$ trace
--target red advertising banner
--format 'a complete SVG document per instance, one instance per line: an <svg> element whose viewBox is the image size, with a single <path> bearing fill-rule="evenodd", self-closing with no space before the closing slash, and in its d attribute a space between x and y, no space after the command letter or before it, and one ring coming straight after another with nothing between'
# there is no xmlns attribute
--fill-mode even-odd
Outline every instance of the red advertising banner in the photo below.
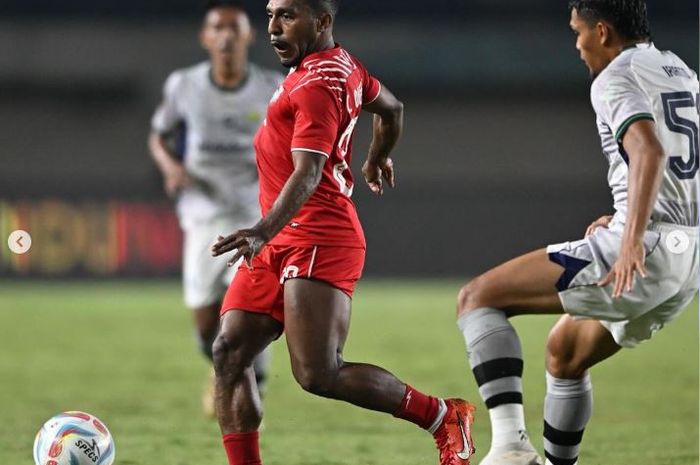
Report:
<svg viewBox="0 0 700 465"><path fill-rule="evenodd" d="M5 243L0 245L0 276L63 276L70 275L119 276L142 275L166 275L178 273L181 267L182 253L182 235L171 204L160 202L129 202L117 201L95 202L68 202L61 200L0 202L0 237ZM26 253L18 254L11 251L7 240L11 233L18 230L26 231L31 237L31 247Z"/></svg>

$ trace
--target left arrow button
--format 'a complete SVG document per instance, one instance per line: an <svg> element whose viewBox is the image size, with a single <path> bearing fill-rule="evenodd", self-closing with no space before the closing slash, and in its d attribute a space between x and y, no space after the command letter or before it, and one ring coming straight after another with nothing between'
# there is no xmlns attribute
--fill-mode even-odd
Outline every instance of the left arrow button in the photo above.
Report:
<svg viewBox="0 0 700 465"><path fill-rule="evenodd" d="M15 230L9 235L7 243L11 251L16 254L23 254L28 252L31 247L32 243L31 237L29 233L23 230Z"/></svg>

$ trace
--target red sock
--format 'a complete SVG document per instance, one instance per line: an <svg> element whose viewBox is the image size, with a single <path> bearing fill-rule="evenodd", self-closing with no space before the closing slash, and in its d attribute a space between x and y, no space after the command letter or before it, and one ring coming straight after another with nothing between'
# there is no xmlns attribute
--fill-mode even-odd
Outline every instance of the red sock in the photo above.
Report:
<svg viewBox="0 0 700 465"><path fill-rule="evenodd" d="M395 417L407 420L415 424L424 429L428 429L436 419L439 411L439 399L422 393L407 384L403 400L399 409L394 415Z"/></svg>
<svg viewBox="0 0 700 465"><path fill-rule="evenodd" d="M229 465L262 465L259 449L258 440L258 432L232 433L223 435L223 443L228 459Z"/></svg>

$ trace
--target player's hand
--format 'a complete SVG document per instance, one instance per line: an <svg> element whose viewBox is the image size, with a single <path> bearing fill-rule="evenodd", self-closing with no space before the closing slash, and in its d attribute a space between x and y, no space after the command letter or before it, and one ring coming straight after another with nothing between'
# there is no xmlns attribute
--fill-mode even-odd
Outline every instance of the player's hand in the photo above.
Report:
<svg viewBox="0 0 700 465"><path fill-rule="evenodd" d="M645 251L642 240L629 244L623 243L619 257L613 265L609 272L602 280L598 282L598 286L603 287L613 282L613 289L612 298L620 298L624 292L630 292L633 286L636 272L643 278L646 278L645 257Z"/></svg>
<svg viewBox="0 0 700 465"><path fill-rule="evenodd" d="M218 236L217 241L212 247L212 255L216 257L231 251L235 250L234 256L226 263L230 267L237 263L242 256L250 269L254 257L258 255L263 247L268 241L259 230L255 228L238 230L229 236Z"/></svg>
<svg viewBox="0 0 700 465"><path fill-rule="evenodd" d="M164 174L164 185L166 193L169 197L174 197L182 190L193 185L193 180L183 165L178 163L179 164L173 164Z"/></svg>
<svg viewBox="0 0 700 465"><path fill-rule="evenodd" d="M602 227L607 228L613 217L612 215L604 215L599 218L590 224L587 229L585 235L586 237L592 234L598 227Z"/></svg>
<svg viewBox="0 0 700 465"><path fill-rule="evenodd" d="M382 195L383 193L383 179L386 180L390 187L395 187L395 178L392 158L387 157L386 159L380 160L373 162L366 160L362 168L362 172L369 187L375 194Z"/></svg>

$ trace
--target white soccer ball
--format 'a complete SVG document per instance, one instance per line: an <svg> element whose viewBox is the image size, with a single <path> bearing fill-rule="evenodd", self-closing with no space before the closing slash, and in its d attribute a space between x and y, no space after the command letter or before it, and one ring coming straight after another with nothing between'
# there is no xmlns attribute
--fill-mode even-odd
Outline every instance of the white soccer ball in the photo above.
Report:
<svg viewBox="0 0 700 465"><path fill-rule="evenodd" d="M69 411L58 414L47 421L38 432L35 438L33 452L35 465L111 465L115 457L115 449L112 437L106 426L95 416L80 411Z"/></svg>

